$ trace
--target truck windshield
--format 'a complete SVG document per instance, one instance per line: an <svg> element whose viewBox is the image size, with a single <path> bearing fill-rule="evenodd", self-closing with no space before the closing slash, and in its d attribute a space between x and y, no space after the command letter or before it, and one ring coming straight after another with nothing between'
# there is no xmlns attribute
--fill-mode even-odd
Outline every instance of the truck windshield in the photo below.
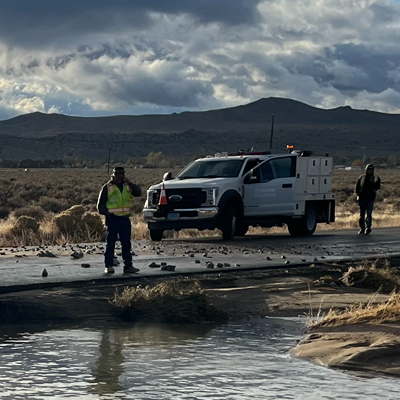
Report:
<svg viewBox="0 0 400 400"><path fill-rule="evenodd" d="M207 160L195 161L188 165L177 177L179 179L207 178L226 177L236 177L238 176L244 161L245 160L240 159L236 160L218 159L213 159L211 160Z"/></svg>

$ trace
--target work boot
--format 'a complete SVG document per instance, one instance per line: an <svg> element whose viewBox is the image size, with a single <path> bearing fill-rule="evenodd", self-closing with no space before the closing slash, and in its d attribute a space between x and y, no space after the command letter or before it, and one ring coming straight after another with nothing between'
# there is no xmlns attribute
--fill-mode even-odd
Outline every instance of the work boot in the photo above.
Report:
<svg viewBox="0 0 400 400"><path fill-rule="evenodd" d="M108 274L113 274L115 271L113 267L112 266L110 267L105 267L105 273Z"/></svg>
<svg viewBox="0 0 400 400"><path fill-rule="evenodd" d="M371 228L367 228L366 232L364 233L367 235L369 235L371 232Z"/></svg>
<svg viewBox="0 0 400 400"><path fill-rule="evenodd" d="M124 267L123 272L128 274L131 273L136 273L140 271L139 269L132 266L128 267Z"/></svg>
<svg viewBox="0 0 400 400"><path fill-rule="evenodd" d="M364 229L360 229L358 232L359 235L363 235L365 233Z"/></svg>

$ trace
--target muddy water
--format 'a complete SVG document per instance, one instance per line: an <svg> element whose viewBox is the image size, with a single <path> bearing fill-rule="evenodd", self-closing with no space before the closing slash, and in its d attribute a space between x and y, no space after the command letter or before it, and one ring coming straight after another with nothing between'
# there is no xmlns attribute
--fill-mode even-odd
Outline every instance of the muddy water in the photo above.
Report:
<svg viewBox="0 0 400 400"><path fill-rule="evenodd" d="M0 399L182 399L308 399L370 399L400 399L398 380L379 377L375 378L359 377L331 370L291 357L287 352L301 338L304 320L258 319L214 327L192 327L138 326L123 325L92 328L55 328L39 331L31 327L22 334L20 326L17 333L4 326L0 328Z"/></svg>

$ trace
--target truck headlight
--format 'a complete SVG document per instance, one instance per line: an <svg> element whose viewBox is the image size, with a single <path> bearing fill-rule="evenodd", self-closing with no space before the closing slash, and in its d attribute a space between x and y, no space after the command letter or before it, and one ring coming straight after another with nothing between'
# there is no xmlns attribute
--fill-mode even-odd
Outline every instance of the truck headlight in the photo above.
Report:
<svg viewBox="0 0 400 400"><path fill-rule="evenodd" d="M147 199L146 201L147 207L152 208L154 206L156 206L156 204L157 203L153 202L156 194L157 194L157 190L152 189L148 189L150 190L147 190Z"/></svg>
<svg viewBox="0 0 400 400"><path fill-rule="evenodd" d="M215 206L217 202L218 190L218 188L214 188L212 189L203 189L203 193L204 191L206 194L206 201L201 205L205 206Z"/></svg>

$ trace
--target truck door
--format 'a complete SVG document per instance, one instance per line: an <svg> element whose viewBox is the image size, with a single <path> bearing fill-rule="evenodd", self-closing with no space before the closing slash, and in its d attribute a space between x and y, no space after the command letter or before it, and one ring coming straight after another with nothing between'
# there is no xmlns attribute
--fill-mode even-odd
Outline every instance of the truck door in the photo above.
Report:
<svg viewBox="0 0 400 400"><path fill-rule="evenodd" d="M246 216L263 215L289 215L294 213L294 192L296 165L296 156L289 156L285 157L281 157L268 160L258 166L248 173L244 180L244 203L245 207L244 212Z"/></svg>

